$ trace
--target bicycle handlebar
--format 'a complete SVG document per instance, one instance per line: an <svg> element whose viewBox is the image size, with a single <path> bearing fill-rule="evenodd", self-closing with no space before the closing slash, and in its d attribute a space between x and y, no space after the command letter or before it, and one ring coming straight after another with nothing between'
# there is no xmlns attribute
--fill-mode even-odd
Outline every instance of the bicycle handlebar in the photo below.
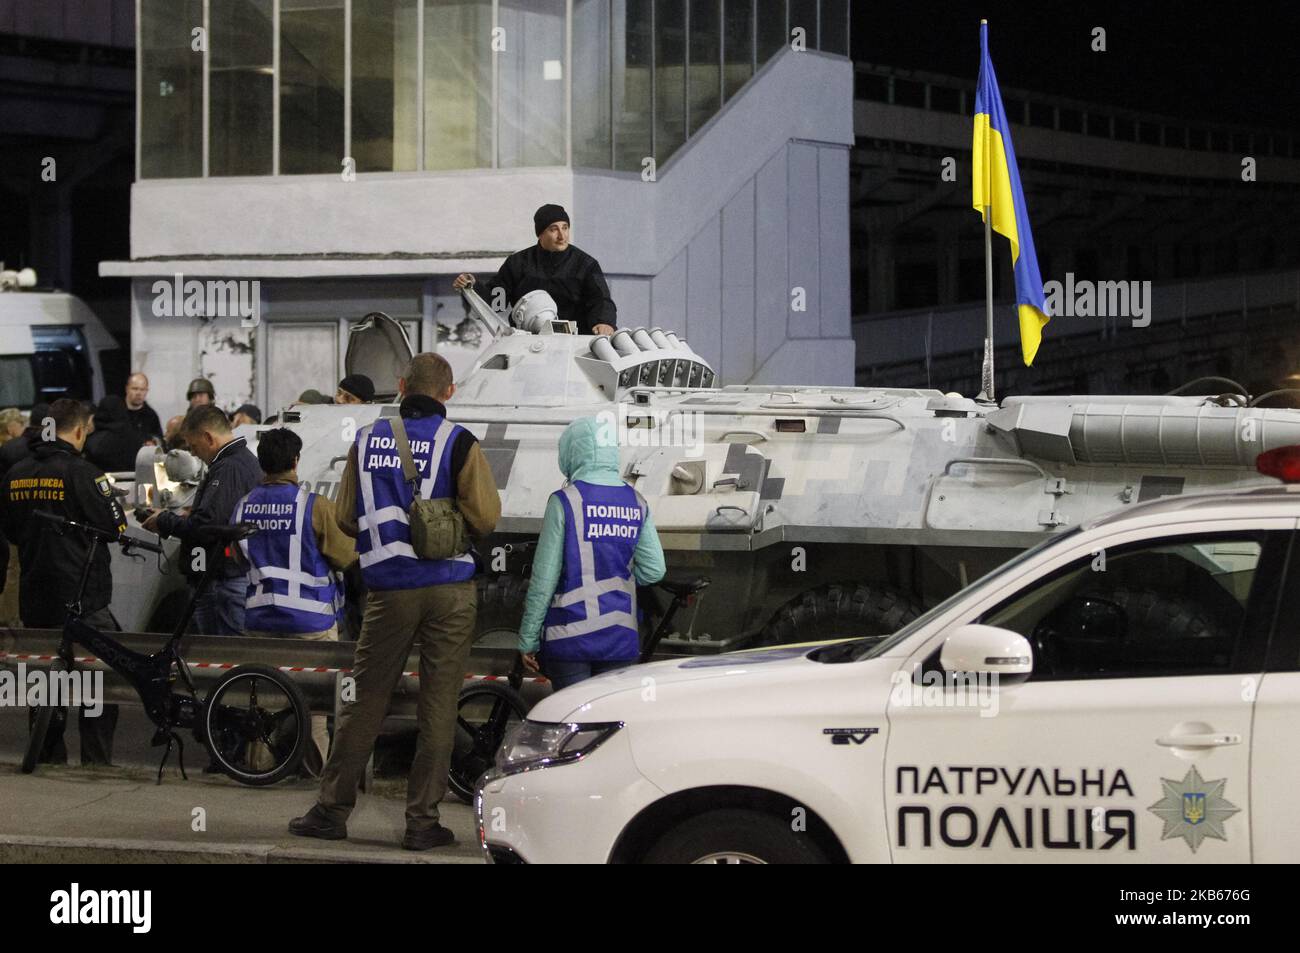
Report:
<svg viewBox="0 0 1300 953"><path fill-rule="evenodd" d="M106 543L120 543L123 547L140 549L160 555L164 554L164 549L159 545L143 539L123 533L113 533L85 523L70 520L47 511L35 511L33 515L64 528L71 528Z"/></svg>

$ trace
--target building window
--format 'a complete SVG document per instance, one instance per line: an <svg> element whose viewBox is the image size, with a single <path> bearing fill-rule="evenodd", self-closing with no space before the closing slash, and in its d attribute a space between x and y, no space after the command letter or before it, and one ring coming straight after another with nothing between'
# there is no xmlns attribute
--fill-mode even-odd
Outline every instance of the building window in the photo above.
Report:
<svg viewBox="0 0 1300 953"><path fill-rule="evenodd" d="M192 49L192 28L202 24L202 0L142 0L140 9L141 111L141 178L194 177L202 175L202 86L203 54Z"/></svg>
<svg viewBox="0 0 1300 953"><path fill-rule="evenodd" d="M668 160L685 141L686 119L685 97L686 41L686 15L685 0L655 0L655 149L657 161L661 164Z"/></svg>
<svg viewBox="0 0 1300 953"><path fill-rule="evenodd" d="M819 48L818 43L818 0L789 0L789 31L792 32L797 29L803 28L806 48L810 50Z"/></svg>
<svg viewBox="0 0 1300 953"><path fill-rule="evenodd" d="M503 167L553 166L566 163L565 0L499 0L498 37L505 47L496 53L499 75L497 166Z"/></svg>
<svg viewBox="0 0 1300 953"><path fill-rule="evenodd" d="M790 42L790 36L787 30L787 0L758 0L757 48L757 57L759 64L763 63L780 51Z"/></svg>
<svg viewBox="0 0 1300 953"><path fill-rule="evenodd" d="M821 0L819 49L828 53L845 56L849 55L849 0Z"/></svg>
<svg viewBox="0 0 1300 953"><path fill-rule="evenodd" d="M573 108L572 131L573 162L575 166L610 168L612 143L611 136L612 85L611 80L611 5L609 0L575 0L573 24L572 102Z"/></svg>
<svg viewBox="0 0 1300 953"><path fill-rule="evenodd" d="M272 173L272 141L274 80L273 55L272 0L209 0L210 86L209 99L209 173L214 176L237 175L268 175Z"/></svg>
<svg viewBox="0 0 1300 953"><path fill-rule="evenodd" d="M327 173L339 171L346 149L344 139L344 0L280 0L280 171L285 174L304 173Z"/></svg>
<svg viewBox="0 0 1300 953"><path fill-rule="evenodd" d="M424 54L425 168L432 170L480 168L493 166L492 96L493 78L492 28L492 4L486 0L425 0L425 49Z"/></svg>
<svg viewBox="0 0 1300 953"><path fill-rule="evenodd" d="M418 166L417 68L418 48L418 0L352 0L351 119L351 151L358 172L415 170Z"/></svg>
<svg viewBox="0 0 1300 953"><path fill-rule="evenodd" d="M689 65L688 74L689 120L688 135L693 135L720 109L722 97L721 50L721 17L720 0L689 0Z"/></svg>
<svg viewBox="0 0 1300 953"><path fill-rule="evenodd" d="M753 0L723 0L724 19L723 32L723 69L724 73L723 92L725 101L731 99L753 74L755 52L754 41L755 37L754 8Z"/></svg>
<svg viewBox="0 0 1300 953"><path fill-rule="evenodd" d="M646 158L653 156L654 57L653 0L615 0L612 4L612 34L615 39L613 50L612 69L613 84L611 92L613 116L614 169L641 172Z"/></svg>

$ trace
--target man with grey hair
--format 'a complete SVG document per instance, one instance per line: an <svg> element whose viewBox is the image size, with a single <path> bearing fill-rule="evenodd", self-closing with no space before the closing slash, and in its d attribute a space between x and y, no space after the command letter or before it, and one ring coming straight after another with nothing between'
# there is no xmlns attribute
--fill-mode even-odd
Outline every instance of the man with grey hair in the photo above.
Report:
<svg viewBox="0 0 1300 953"><path fill-rule="evenodd" d="M487 460L473 433L448 421L445 403L455 392L452 368L440 354L416 354L399 380L401 426L395 428L391 417L381 417L358 433L350 451L334 505L339 527L354 539L368 593L354 665L355 699L341 710L316 805L288 825L293 834L326 839L345 839L347 820L356 803L358 784L413 645L418 645L420 664L417 749L408 780L404 849L425 850L454 842L451 831L439 824L438 804L446 792L457 717L457 701L475 631L477 557L472 551L439 559L423 558L414 550L408 514L416 494L427 499L453 499L471 536L490 535L500 516L500 498ZM402 458L411 460L419 477L408 482Z"/></svg>

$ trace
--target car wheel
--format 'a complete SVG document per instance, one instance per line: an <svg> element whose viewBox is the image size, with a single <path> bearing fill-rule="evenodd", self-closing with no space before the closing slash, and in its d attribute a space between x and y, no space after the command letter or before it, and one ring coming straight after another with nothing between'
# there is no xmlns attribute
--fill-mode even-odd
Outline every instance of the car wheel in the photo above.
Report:
<svg viewBox="0 0 1300 953"><path fill-rule="evenodd" d="M753 810L728 809L708 812L686 820L671 829L649 849L644 858L644 863L661 864L757 863L762 864L819 864L828 862L825 855L807 832L794 831L789 822Z"/></svg>

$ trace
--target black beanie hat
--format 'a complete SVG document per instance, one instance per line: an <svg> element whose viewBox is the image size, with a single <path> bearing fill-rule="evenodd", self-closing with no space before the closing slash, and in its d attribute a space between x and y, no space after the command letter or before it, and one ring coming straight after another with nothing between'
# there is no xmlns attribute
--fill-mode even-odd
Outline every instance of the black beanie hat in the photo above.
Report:
<svg viewBox="0 0 1300 953"><path fill-rule="evenodd" d="M367 403L374 399L375 393L374 384L368 376L360 374L353 374L347 376L340 381L339 388Z"/></svg>
<svg viewBox="0 0 1300 953"><path fill-rule="evenodd" d="M569 215L562 206L554 204L546 204L539 208L534 216L535 234L539 236L550 225L559 221L570 223Z"/></svg>

